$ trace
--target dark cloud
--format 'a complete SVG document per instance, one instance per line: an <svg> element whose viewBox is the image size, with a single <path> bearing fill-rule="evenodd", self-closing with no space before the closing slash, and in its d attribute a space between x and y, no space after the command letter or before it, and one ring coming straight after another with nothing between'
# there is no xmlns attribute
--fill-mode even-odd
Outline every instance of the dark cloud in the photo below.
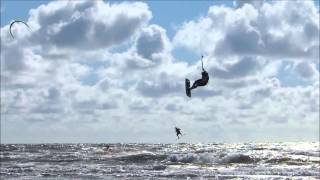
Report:
<svg viewBox="0 0 320 180"><path fill-rule="evenodd" d="M110 86L109 79L103 79L99 81L96 85L96 87L102 90L103 92L108 90Z"/></svg>
<svg viewBox="0 0 320 180"><path fill-rule="evenodd" d="M316 40L318 39L319 41L319 26L318 28L317 24L310 22L309 22L305 24L304 28L304 32L308 40Z"/></svg>
<svg viewBox="0 0 320 180"><path fill-rule="evenodd" d="M316 72L315 68L308 62L301 62L297 64L294 68L294 69L302 78L306 78L306 79L314 77L314 76Z"/></svg>
<svg viewBox="0 0 320 180"><path fill-rule="evenodd" d="M144 80L139 81L136 88L137 91L144 96L151 97L157 97L166 96L170 94L172 95L173 94L182 93L185 91L184 88L184 81L177 81L177 77L173 74L169 74L165 72L156 72L158 73L151 74Z"/></svg>
<svg viewBox="0 0 320 180"><path fill-rule="evenodd" d="M260 83L255 79L242 79L238 80L234 79L236 80L226 80L223 82L221 82L222 86L229 88L235 89L238 88L244 88L249 86L253 84Z"/></svg>
<svg viewBox="0 0 320 180"><path fill-rule="evenodd" d="M232 119L229 123L231 125L240 126L244 126L247 124L245 122L234 119Z"/></svg>
<svg viewBox="0 0 320 180"><path fill-rule="evenodd" d="M170 104L166 105L165 109L169 111L175 112L178 111L182 110L182 107L180 105L174 104Z"/></svg>
<svg viewBox="0 0 320 180"><path fill-rule="evenodd" d="M236 25L228 29L223 40L219 41L214 51L216 55L222 56L237 55L259 55L277 57L289 57L293 58L304 57L311 57L315 54L312 46L306 44L307 48L298 43L295 42L299 36L303 36L300 34L294 34L287 31L284 36L278 37L273 34L268 32L263 32L266 30L259 30L264 27L255 27L255 29L250 29L243 24ZM312 26L314 27L309 27L308 31L316 31L316 26ZM307 38L313 38L317 36L315 34L307 35ZM318 49L319 44L315 45Z"/></svg>
<svg viewBox="0 0 320 180"><path fill-rule="evenodd" d="M61 94L60 96L60 91L56 88L54 87L52 87L48 89L48 97L50 100L54 100L60 98Z"/></svg>
<svg viewBox="0 0 320 180"><path fill-rule="evenodd" d="M259 54L268 56L285 57L297 58L306 57L312 57L312 55L309 51L305 51L305 47L300 44L296 43L295 41L297 37L296 35L291 33L287 33L282 37L277 37L270 33L269 33L262 35L262 39L264 43L264 46L259 53Z"/></svg>
<svg viewBox="0 0 320 180"><path fill-rule="evenodd" d="M150 110L150 106L147 105L141 101L136 101L132 103L129 105L129 107L130 109L135 111L148 112Z"/></svg>
<svg viewBox="0 0 320 180"><path fill-rule="evenodd" d="M66 119L60 118L60 116L56 114L50 113L44 113L40 112L38 113L34 113L30 116L23 118L23 121L34 124L40 123L44 123L48 126L51 123L59 123Z"/></svg>
<svg viewBox="0 0 320 180"><path fill-rule="evenodd" d="M253 55L258 53L260 52L262 47L261 43L259 43L260 37L259 33L256 30L252 29L248 29L248 27L244 24L240 23L235 25L228 28L228 29L224 38L220 42L219 41L215 50L215 54L220 55L228 55L232 54L247 55Z"/></svg>
<svg viewBox="0 0 320 180"><path fill-rule="evenodd" d="M97 110L106 110L113 109L118 107L118 104L115 102L105 102L101 103L96 100L88 100L84 101L74 102L73 105L74 110L78 111L79 113L90 114L95 114L93 113Z"/></svg>
<svg viewBox="0 0 320 180"><path fill-rule="evenodd" d="M223 91L222 90L218 90L212 89L208 90L207 88L202 88L200 87L192 91L192 95L194 98L198 97L202 98L211 97L218 96L222 95ZM213 81L212 83L214 83Z"/></svg>
<svg viewBox="0 0 320 180"><path fill-rule="evenodd" d="M107 102L103 102L105 103L101 103L100 108L101 106L100 110L104 110L117 108L118 106L119 105L115 102L109 102L111 103Z"/></svg>
<svg viewBox="0 0 320 180"><path fill-rule="evenodd" d="M1 46L1 65L4 65L4 69L2 66L3 70L4 70L16 73L22 72L28 68L28 66L25 61L25 52L23 48L16 44L16 45L11 46L9 47L5 46Z"/></svg>
<svg viewBox="0 0 320 180"><path fill-rule="evenodd" d="M224 67L223 68L219 67L214 67L209 70L211 75L212 73L215 78L228 79L233 79L242 78L253 74L258 71L261 67L261 65L257 60L250 57L245 57L243 58L237 62Z"/></svg>
<svg viewBox="0 0 320 180"><path fill-rule="evenodd" d="M32 109L30 113L43 114L60 114L64 112L64 110L63 106L53 105L47 104L43 104L45 105L38 106Z"/></svg>
<svg viewBox="0 0 320 180"><path fill-rule="evenodd" d="M194 119L195 121L200 122L210 122L214 121L215 117L198 117Z"/></svg>
<svg viewBox="0 0 320 180"><path fill-rule="evenodd" d="M123 42L132 36L144 24L148 22L151 17L151 13L148 9L147 5L143 3L123 3L111 5L102 1L83 1L75 2L66 2L50 3L32 11L31 18L40 27L30 37L32 42L41 44L44 46L48 46L52 45L60 48L81 49L92 50L100 48L105 48ZM129 8L128 12L125 8Z"/></svg>
<svg viewBox="0 0 320 180"><path fill-rule="evenodd" d="M246 4L248 4L252 5L256 7L260 7L264 2L264 0L235 0L237 8L241 8L242 7Z"/></svg>
<svg viewBox="0 0 320 180"><path fill-rule="evenodd" d="M155 67L156 63L155 63L152 61L142 58L138 56L133 56L135 55L128 57L123 59L124 63L125 61L125 67L123 67L127 70L140 70L138 69L143 70L147 68L154 67Z"/></svg>
<svg viewBox="0 0 320 180"><path fill-rule="evenodd" d="M318 45L315 45L311 46L308 48L307 49L306 53L311 55L311 57L310 57L312 62L319 63L320 49L319 43Z"/></svg>
<svg viewBox="0 0 320 180"><path fill-rule="evenodd" d="M77 47L82 49L85 48L90 48L87 46L97 47L93 44L90 44L90 42L87 36L86 37L86 33L90 31L90 19L84 18L86 17L82 17L74 21L62 26L58 31L51 35L45 34L38 34L38 36L46 36L46 38L48 42L46 43L51 43L57 46L58 47Z"/></svg>
<svg viewBox="0 0 320 180"><path fill-rule="evenodd" d="M21 89L27 90L28 89L32 89L37 87L37 84L33 83L25 82L17 82L13 79L17 78L17 76L15 76L11 74L10 74L8 78L4 76L1 76L2 79L1 83L6 84L6 90Z"/></svg>
<svg viewBox="0 0 320 180"><path fill-rule="evenodd" d="M165 46L165 42L164 42L166 37L165 35L165 31L161 28L158 26L155 25L151 26L147 29L141 33L137 41L137 50L138 54L147 59L151 59L152 58L152 54L157 53L158 53L164 50Z"/></svg>
<svg viewBox="0 0 320 180"><path fill-rule="evenodd" d="M150 83L148 82L142 81L140 82L139 82L137 87L137 91L143 95L149 97L156 97L165 96L170 94L177 93L180 91L182 92L182 87L183 87L182 83L176 82L159 82L155 83L155 82Z"/></svg>
<svg viewBox="0 0 320 180"><path fill-rule="evenodd" d="M248 110L253 108L252 104L245 103L241 102L238 106L239 109L242 110Z"/></svg>
<svg viewBox="0 0 320 180"><path fill-rule="evenodd" d="M279 115L281 116L273 116L269 117L269 120L267 121L271 121L278 124L283 124L288 123L288 117L284 115Z"/></svg>
<svg viewBox="0 0 320 180"><path fill-rule="evenodd" d="M260 88L254 91L254 94L258 96L266 97L271 95L272 91L271 92L271 88L267 87L262 87L264 88Z"/></svg>
<svg viewBox="0 0 320 180"><path fill-rule="evenodd" d="M219 87L224 87L232 89L236 89L245 88L255 84L259 84L261 83L257 80L259 79L253 78L239 78L237 79L223 79L223 80L218 82Z"/></svg>
<svg viewBox="0 0 320 180"><path fill-rule="evenodd" d="M41 56L46 59L53 60L58 60L69 59L70 57L69 55L65 53L60 53L62 54L58 53L54 53L42 52Z"/></svg>

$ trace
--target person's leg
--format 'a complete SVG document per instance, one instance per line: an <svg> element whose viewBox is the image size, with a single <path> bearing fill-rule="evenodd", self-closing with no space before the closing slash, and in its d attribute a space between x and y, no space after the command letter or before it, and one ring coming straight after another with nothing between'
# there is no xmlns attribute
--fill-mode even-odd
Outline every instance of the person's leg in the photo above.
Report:
<svg viewBox="0 0 320 180"><path fill-rule="evenodd" d="M199 86L204 86L208 83L207 82L202 80L203 79L198 79L200 80L195 81L193 85L190 89L190 90L198 87Z"/></svg>
<svg viewBox="0 0 320 180"><path fill-rule="evenodd" d="M191 88L190 86L190 90L197 88L197 86L201 83L201 79L197 79L199 80L196 80L192 86Z"/></svg>

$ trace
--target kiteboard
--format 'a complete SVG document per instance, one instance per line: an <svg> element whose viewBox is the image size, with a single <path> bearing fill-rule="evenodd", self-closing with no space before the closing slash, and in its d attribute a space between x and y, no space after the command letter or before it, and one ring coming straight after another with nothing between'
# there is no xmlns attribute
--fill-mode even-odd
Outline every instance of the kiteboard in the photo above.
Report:
<svg viewBox="0 0 320 180"><path fill-rule="evenodd" d="M189 97L191 97L190 82L189 79L185 79L185 83L186 95Z"/></svg>

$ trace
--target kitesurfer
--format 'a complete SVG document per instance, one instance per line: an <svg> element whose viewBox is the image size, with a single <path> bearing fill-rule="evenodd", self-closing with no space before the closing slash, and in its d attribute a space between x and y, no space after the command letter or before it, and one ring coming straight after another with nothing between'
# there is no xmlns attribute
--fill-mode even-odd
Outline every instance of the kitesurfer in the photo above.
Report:
<svg viewBox="0 0 320 180"><path fill-rule="evenodd" d="M178 138L179 140L179 135L181 135L182 137L181 129L177 127L175 127L176 135Z"/></svg>
<svg viewBox="0 0 320 180"><path fill-rule="evenodd" d="M207 84L209 80L209 76L208 74L203 67L203 55L202 57L202 78L197 80L193 83L192 87L189 88L190 91L193 89L197 88L199 86L203 86L207 85Z"/></svg>

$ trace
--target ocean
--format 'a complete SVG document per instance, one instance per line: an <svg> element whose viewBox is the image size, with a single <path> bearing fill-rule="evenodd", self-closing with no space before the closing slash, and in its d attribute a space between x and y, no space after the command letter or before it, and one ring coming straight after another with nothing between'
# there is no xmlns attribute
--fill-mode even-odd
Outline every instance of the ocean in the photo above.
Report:
<svg viewBox="0 0 320 180"><path fill-rule="evenodd" d="M183 143L177 144L1 144L1 162L0 175L1 179L320 179L320 155L319 142L281 142L277 143L228 143L194 144ZM106 146L110 146L109 150Z"/></svg>

